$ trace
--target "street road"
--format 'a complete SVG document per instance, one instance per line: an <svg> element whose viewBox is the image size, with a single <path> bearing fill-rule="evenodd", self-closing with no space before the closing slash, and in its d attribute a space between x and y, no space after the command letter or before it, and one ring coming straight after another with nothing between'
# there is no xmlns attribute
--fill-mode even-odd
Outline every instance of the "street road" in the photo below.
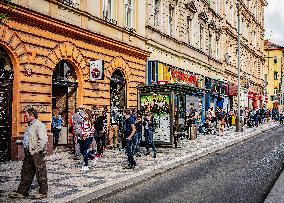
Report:
<svg viewBox="0 0 284 203"><path fill-rule="evenodd" d="M284 126L257 136L249 140L206 157L178 168L169 172L119 193L102 200L102 202L114 203L118 202L125 203L131 203L186 202L200 202L225 203L229 202L236 203L243 202L254 203L263 202L276 181L282 170L284 161Z"/></svg>

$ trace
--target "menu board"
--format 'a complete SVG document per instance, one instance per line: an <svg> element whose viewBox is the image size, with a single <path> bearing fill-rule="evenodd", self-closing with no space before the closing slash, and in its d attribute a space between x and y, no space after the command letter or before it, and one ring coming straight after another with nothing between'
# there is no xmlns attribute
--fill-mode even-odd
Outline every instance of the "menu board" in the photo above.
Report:
<svg viewBox="0 0 284 203"><path fill-rule="evenodd" d="M170 143L171 141L171 136L170 109L170 96L168 95L152 94L154 95L145 95L141 96L141 110L144 112L148 111L152 113L154 117L155 125L155 131L153 136L153 140L156 142Z"/></svg>

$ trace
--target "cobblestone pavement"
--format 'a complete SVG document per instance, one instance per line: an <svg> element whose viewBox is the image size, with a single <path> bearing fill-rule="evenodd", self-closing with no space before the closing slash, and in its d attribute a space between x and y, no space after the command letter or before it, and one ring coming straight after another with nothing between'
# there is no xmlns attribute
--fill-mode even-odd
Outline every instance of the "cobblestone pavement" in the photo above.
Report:
<svg viewBox="0 0 284 203"><path fill-rule="evenodd" d="M264 130L277 126L277 123L271 122L256 128L247 128L241 133L237 133L232 129L225 132L224 136L208 135L205 136L201 135L195 140L180 140L180 148L158 148L157 158L155 160L150 156L144 156L136 158L137 166L134 170L130 170L122 169L122 165L126 165L126 154L117 150L106 150L103 157L99 159L95 165L90 167L91 171L81 172L82 161L74 161L72 154L66 152L56 153L46 158L47 160L48 181L49 187L49 194L47 199L39 201L32 201L31 196L36 193L38 188L36 180L34 180L29 197L18 202L66 202L91 193L112 185L141 175L159 168L189 157L193 157L206 151L232 142L236 140L240 142L244 140L248 134L257 134ZM15 190L19 183L20 179L20 173L22 162L11 161L6 163L0 164L0 202L16 202L8 198L8 193Z"/></svg>

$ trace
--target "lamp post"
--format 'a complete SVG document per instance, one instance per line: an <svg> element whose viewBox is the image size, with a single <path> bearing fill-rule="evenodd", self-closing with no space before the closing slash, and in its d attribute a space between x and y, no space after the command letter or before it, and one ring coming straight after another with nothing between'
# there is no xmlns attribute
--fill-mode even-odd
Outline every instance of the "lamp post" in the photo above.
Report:
<svg viewBox="0 0 284 203"><path fill-rule="evenodd" d="M238 112L237 117L236 132L241 132L243 130L241 124L241 117L240 113L241 115L240 108L240 2L238 2L237 4L238 16L237 14L238 20L238 31L237 29L238 33L238 55L237 53L238 57L237 63L238 75Z"/></svg>

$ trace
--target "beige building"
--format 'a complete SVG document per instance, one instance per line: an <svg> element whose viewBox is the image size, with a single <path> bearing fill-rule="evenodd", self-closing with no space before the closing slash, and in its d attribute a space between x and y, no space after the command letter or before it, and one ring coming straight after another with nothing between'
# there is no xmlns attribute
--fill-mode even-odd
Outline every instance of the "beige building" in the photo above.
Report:
<svg viewBox="0 0 284 203"><path fill-rule="evenodd" d="M235 107L236 100L237 66L237 2L241 2L240 10L241 44L241 58L242 106L252 106L252 99L248 100L248 93L253 93L259 96L257 100L258 106L260 105L262 98L264 83L264 79L262 75L264 60L263 35L264 31L264 7L267 1L261 0L240 1L220 0L201 0L197 1L189 0L148 0L147 7L146 30L147 48L151 53L149 61L156 61L164 65L160 65L158 71L164 67L173 67L202 76L211 80L213 84L219 82L231 86L226 103L230 108ZM148 74L148 84L153 83L154 79L149 77L154 76L149 68L147 69L152 73ZM158 80L164 80L163 75L158 73Z"/></svg>
<svg viewBox="0 0 284 203"><path fill-rule="evenodd" d="M241 86L242 84L241 93L241 105L247 107L259 107L262 105L264 98L263 94L264 88L264 78L263 74L264 62L264 10L264 6L268 3L264 0L245 0L241 1L223 1L224 23L223 21L224 29L223 33L224 35L224 43L222 47L223 54L227 54L230 58L229 63L223 63L225 74L229 81L237 82L237 32L238 24L237 17L238 11L237 2L241 2L240 11L241 56Z"/></svg>

